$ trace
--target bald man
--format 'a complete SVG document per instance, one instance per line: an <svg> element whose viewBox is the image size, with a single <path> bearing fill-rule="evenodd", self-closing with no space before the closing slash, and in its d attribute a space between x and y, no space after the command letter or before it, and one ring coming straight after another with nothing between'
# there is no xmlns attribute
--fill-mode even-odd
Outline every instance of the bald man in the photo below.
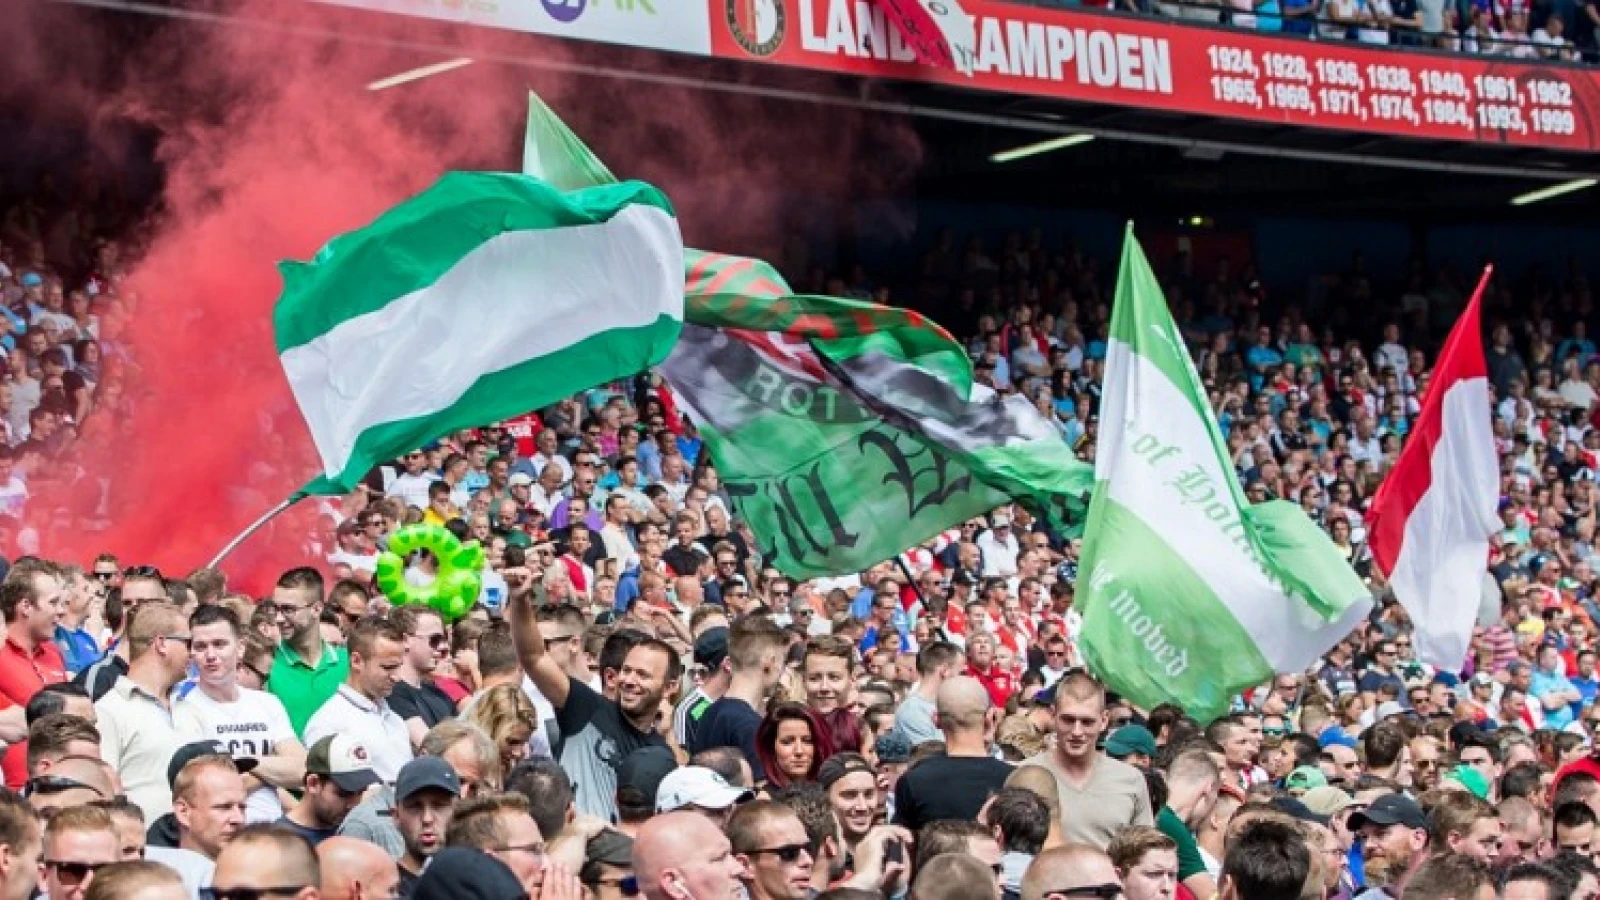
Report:
<svg viewBox="0 0 1600 900"><path fill-rule="evenodd" d="M999 900L1000 891L993 871L974 857L950 853L934 857L917 875L911 889L911 900Z"/></svg>
<svg viewBox="0 0 1600 900"><path fill-rule="evenodd" d="M1006 780L1005 787L1020 788L1031 792L1043 799L1050 812L1051 819L1048 834L1041 848L1047 850L1064 845L1064 841L1061 835L1060 822L1061 813L1059 788L1053 775L1041 767L1017 767Z"/></svg>
<svg viewBox="0 0 1600 900"><path fill-rule="evenodd" d="M38 779L39 788L29 793L28 801L35 811L43 816L55 810L102 800L111 800L118 792L112 778L112 773L101 759L81 756L68 756L57 761L46 774Z"/></svg>
<svg viewBox="0 0 1600 900"><path fill-rule="evenodd" d="M321 897L325 900L388 900L396 895L399 883L398 869L393 859L377 845L361 839L337 836L324 840L316 848L321 871Z"/></svg>
<svg viewBox="0 0 1600 900"><path fill-rule="evenodd" d="M1025 872L1021 888L1021 900L1042 900L1050 894L1072 895L1076 892L1100 888L1107 889L1101 896L1115 896L1121 883L1110 857L1099 849L1083 844L1068 844L1040 853Z"/></svg>
<svg viewBox="0 0 1600 900"><path fill-rule="evenodd" d="M955 676L942 682L935 700L935 722L943 734L947 749L945 755L927 758L903 774L895 786L895 823L916 831L929 822L946 819L974 821L990 796L1004 786L1013 769L1010 765L992 758L988 753L989 742L999 721L998 710L992 706L989 694L981 682L969 676Z"/></svg>
<svg viewBox="0 0 1600 900"><path fill-rule="evenodd" d="M722 832L703 814L691 812L675 812L652 817L638 830L633 847L634 871L645 900L737 900L747 895L740 878L745 874L744 866L733 854L731 844Z"/></svg>

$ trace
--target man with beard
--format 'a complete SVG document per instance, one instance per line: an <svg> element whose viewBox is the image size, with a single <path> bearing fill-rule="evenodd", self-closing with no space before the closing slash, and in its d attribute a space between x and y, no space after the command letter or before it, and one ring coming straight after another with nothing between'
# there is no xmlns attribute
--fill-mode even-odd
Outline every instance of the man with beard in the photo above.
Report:
<svg viewBox="0 0 1600 900"><path fill-rule="evenodd" d="M1387 884L1372 887L1360 895L1358 900L1383 900L1402 896L1406 881L1425 858L1428 850L1427 820L1416 802L1401 794L1387 794L1376 799L1368 809L1351 817L1350 826L1365 836L1364 858L1369 865L1377 861L1387 873Z"/></svg>
<svg viewBox="0 0 1600 900"><path fill-rule="evenodd" d="M748 874L747 882L752 900L806 900L810 891L815 860L810 850L806 829L800 819L791 809L775 801L759 800L741 806L729 821L726 831L736 857L743 863Z"/></svg>
<svg viewBox="0 0 1600 900"><path fill-rule="evenodd" d="M765 713L767 701L782 675L788 635L767 617L748 616L735 623L728 633L728 660L732 670L727 690L703 714L688 750L693 753L717 747L737 747L743 752L756 782L766 779L757 755L755 737Z"/></svg>
<svg viewBox="0 0 1600 900"><path fill-rule="evenodd" d="M557 727L563 737L558 760L578 787L578 810L611 822L616 814L616 763L640 747L667 744L659 729L670 728L670 716L661 716L661 702L669 684L676 683L681 675L681 661L672 647L652 637L630 648L615 677L617 700L609 700L563 669L549 653L535 614L531 585L542 579L537 577L515 590L509 599L508 617L522 668L555 710Z"/></svg>
<svg viewBox="0 0 1600 900"><path fill-rule="evenodd" d="M399 861L400 877L400 899L409 897L429 859L445 846L445 840L461 791L460 779L449 764L438 757L427 756L414 759L402 768L395 783L393 816L405 849Z"/></svg>
<svg viewBox="0 0 1600 900"><path fill-rule="evenodd" d="M278 824L298 832L315 846L333 837L350 812L360 803L364 792L379 781L367 762L367 751L352 739L341 735L331 735L316 742L307 754L301 799Z"/></svg>

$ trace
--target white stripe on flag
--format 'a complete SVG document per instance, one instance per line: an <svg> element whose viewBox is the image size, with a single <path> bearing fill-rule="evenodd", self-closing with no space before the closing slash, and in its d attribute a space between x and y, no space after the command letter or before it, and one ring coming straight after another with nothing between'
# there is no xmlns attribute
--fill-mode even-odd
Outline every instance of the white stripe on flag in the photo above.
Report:
<svg viewBox="0 0 1600 900"><path fill-rule="evenodd" d="M1491 423L1488 380L1483 376L1456 381L1443 396L1439 441L1434 445L1430 460L1429 485L1407 517L1400 549L1390 579L1397 597L1403 599L1416 628L1417 652L1420 659L1445 669L1465 662L1482 595L1482 582L1489 549L1488 530L1497 522L1498 474Z"/></svg>
<svg viewBox="0 0 1600 900"><path fill-rule="evenodd" d="M345 321L318 338L282 354L283 366L315 439L326 472L342 472L361 433L375 425L433 414L449 408L481 377L557 351L610 329L648 326L664 315L682 319L682 245L677 220L657 207L635 203L601 224L503 233L474 248L431 285L398 298L381 309Z"/></svg>
<svg viewBox="0 0 1600 900"><path fill-rule="evenodd" d="M1269 579L1259 561L1233 541L1199 504L1176 502L1180 494L1167 477L1154 477L1145 465L1132 464L1138 454L1103 444L1098 455L1101 473L1108 478L1108 496L1164 538L1175 555L1184 561L1229 609L1275 671L1296 671L1349 631L1370 608L1366 603L1354 603L1341 620L1327 624L1302 601L1290 599ZM1162 470L1165 476L1200 470L1217 489L1217 499L1232 508L1233 498L1224 488L1235 475L1220 468L1205 422L1182 391L1161 370L1118 339L1108 345L1107 373L1122 373L1123 384L1106 384L1102 421L1108 424L1103 436L1119 441L1130 439L1120 424L1133 420L1164 447L1180 448L1184 456Z"/></svg>

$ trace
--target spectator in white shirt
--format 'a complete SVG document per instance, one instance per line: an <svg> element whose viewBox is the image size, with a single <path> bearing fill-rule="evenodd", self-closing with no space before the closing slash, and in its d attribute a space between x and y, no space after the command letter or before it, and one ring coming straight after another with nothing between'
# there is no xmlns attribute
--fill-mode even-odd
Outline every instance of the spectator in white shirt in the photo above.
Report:
<svg viewBox="0 0 1600 900"><path fill-rule="evenodd" d="M172 689L185 678L189 666L192 635L178 606L164 601L147 601L136 608L126 636L130 651L129 674L119 677L111 691L95 703L97 724L102 736L101 752L103 760L119 773L127 796L141 808L148 825L172 810L172 797L166 769L175 752L184 742L175 724L169 700Z"/></svg>
<svg viewBox="0 0 1600 900"><path fill-rule="evenodd" d="M383 620L363 620L350 629L347 646L350 660L349 678L337 691L308 721L304 734L305 743L311 744L329 734L343 734L353 738L370 752L374 772L384 781L393 782L401 767L414 756L406 723L386 703L397 682L403 662L405 637L398 626Z"/></svg>
<svg viewBox="0 0 1600 900"><path fill-rule="evenodd" d="M387 489L387 493L400 499L408 506L424 510L428 508L428 487L440 478L437 473L426 471L427 458L423 451L418 450L407 454L401 461L405 471L396 477Z"/></svg>
<svg viewBox="0 0 1600 900"><path fill-rule="evenodd" d="M180 731L190 740L218 740L233 756L256 761L252 771L243 776L250 790L248 817L249 822L274 822L284 814L277 789L299 789L302 785L306 752L296 737L281 699L264 691L247 689L239 684L242 626L232 611L220 606L203 606L191 617L192 655L199 672L195 687L174 705L174 718Z"/></svg>
<svg viewBox="0 0 1600 900"><path fill-rule="evenodd" d="M539 433L536 439L537 452L528 460L536 476L542 474L546 467L554 465L560 475L559 486L570 481L573 475L573 468L569 461L558 453L558 440L555 430L547 427Z"/></svg>
<svg viewBox="0 0 1600 900"><path fill-rule="evenodd" d="M1399 324L1391 322L1384 326L1382 343L1374 355L1374 360L1378 368L1388 367L1397 374L1406 372L1408 364L1408 354L1406 349L1400 342Z"/></svg>
<svg viewBox="0 0 1600 900"><path fill-rule="evenodd" d="M983 577L997 577L1008 578L1017 573L1017 557L1021 548L1012 532L1010 511L1002 510L992 514L990 528L977 537L975 542L983 557Z"/></svg>

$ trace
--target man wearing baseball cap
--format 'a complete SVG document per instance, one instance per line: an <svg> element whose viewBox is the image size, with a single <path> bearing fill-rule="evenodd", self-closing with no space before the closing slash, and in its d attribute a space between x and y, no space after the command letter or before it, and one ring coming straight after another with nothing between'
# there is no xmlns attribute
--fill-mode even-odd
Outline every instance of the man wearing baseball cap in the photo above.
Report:
<svg viewBox="0 0 1600 900"><path fill-rule="evenodd" d="M1427 856L1428 844L1426 817L1417 802L1401 794L1390 794L1376 798L1367 809L1350 816L1349 826L1352 831L1358 831L1365 837L1364 856L1370 874L1373 870L1372 863L1378 862L1387 873L1386 882L1361 894L1362 900L1380 900L1400 897L1409 877Z"/></svg>
<svg viewBox="0 0 1600 900"><path fill-rule="evenodd" d="M734 807L751 799L754 795L752 791L731 785L720 775L710 769L698 766L686 766L667 773L657 788L656 812L663 813L684 809L705 814L720 826L725 824L728 816Z"/></svg>
<svg viewBox="0 0 1600 900"><path fill-rule="evenodd" d="M401 767L395 783L393 817L402 838L405 850L399 861L400 875L400 898L410 897L429 858L445 847L445 836L461 793L460 779L452 767L440 757L425 756L415 758Z"/></svg>
<svg viewBox="0 0 1600 900"><path fill-rule="evenodd" d="M304 792L300 801L278 823L297 832L315 846L334 835L349 813L360 802L365 791L380 780L372 768L367 749L350 736L338 734L324 737L313 744L306 757L306 773L303 779Z"/></svg>
<svg viewBox="0 0 1600 900"><path fill-rule="evenodd" d="M695 738L704 716L711 706L724 695L732 675L726 665L729 642L729 629L721 626L705 629L695 640L693 648L694 663L701 673L699 685L675 707L673 718L673 733L680 746L687 748L695 746Z"/></svg>

